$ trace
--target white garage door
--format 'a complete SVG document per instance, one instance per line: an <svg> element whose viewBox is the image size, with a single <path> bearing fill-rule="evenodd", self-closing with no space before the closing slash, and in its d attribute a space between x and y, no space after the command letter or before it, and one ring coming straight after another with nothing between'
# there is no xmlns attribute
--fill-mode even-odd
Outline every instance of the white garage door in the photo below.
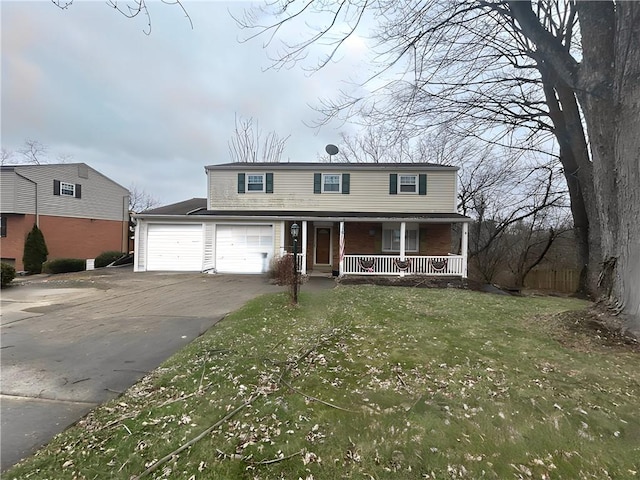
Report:
<svg viewBox="0 0 640 480"><path fill-rule="evenodd" d="M222 273L261 273L267 271L273 251L273 227L269 225L252 225L248 226L234 225L218 225L216 231L216 271Z"/></svg>
<svg viewBox="0 0 640 480"><path fill-rule="evenodd" d="M147 243L148 248L147 261L147 271L201 271L203 254L202 225L198 224L184 225L158 224L150 224L148 228Z"/></svg>

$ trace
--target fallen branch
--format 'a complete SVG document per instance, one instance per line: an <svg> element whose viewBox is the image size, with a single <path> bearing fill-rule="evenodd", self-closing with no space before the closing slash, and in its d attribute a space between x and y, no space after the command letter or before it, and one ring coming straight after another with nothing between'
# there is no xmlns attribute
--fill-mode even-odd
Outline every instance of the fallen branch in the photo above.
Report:
<svg viewBox="0 0 640 480"><path fill-rule="evenodd" d="M254 462L249 462L253 465L266 465L275 463L289 459L299 455L302 455L304 453L304 449L294 453L287 456L280 457L273 459Z"/></svg>
<svg viewBox="0 0 640 480"><path fill-rule="evenodd" d="M359 412L347 409L336 405L331 403L312 396L305 393L297 389L290 384L284 380L280 380L283 384L294 392L299 394L310 400L317 402L336 409L347 412L352 413L359 413Z"/></svg>
<svg viewBox="0 0 640 480"><path fill-rule="evenodd" d="M151 465L144 471L140 475L132 477L132 480L137 480L149 474L168 461L203 438L219 426L234 416L242 410L254 402L258 397L258 395L254 395L241 405L227 414L222 418L195 437L182 445L164 457L158 460Z"/></svg>

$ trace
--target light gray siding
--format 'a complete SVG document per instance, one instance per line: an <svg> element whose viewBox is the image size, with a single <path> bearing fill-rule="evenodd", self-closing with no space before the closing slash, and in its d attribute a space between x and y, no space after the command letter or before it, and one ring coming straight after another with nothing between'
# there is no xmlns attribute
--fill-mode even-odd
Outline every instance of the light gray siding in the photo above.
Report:
<svg viewBox="0 0 640 480"><path fill-rule="evenodd" d="M2 211L9 211L5 207L5 196L8 205L12 205L16 213L35 213L36 204L34 192L35 186L33 182L37 183L37 207L39 215L60 216L122 221L128 219L128 190L85 164L27 165L15 166L11 175L5 175L8 171L2 171ZM82 186L80 198L54 194L54 180Z"/></svg>
<svg viewBox="0 0 640 480"><path fill-rule="evenodd" d="M35 200L36 184L21 176L14 171L8 170L4 170L0 172L0 202L2 213L35 214Z"/></svg>
<svg viewBox="0 0 640 480"><path fill-rule="evenodd" d="M428 170L417 168L411 171L403 169L402 174L427 174L427 195L397 194L393 195L389 193L389 170L380 171L359 169L353 170L336 165L336 169L328 170L324 164L321 172L341 174L350 173L350 187L349 194L335 193L314 194L314 171L309 169L273 170L273 193L254 192L238 193L238 170L208 170L209 208L219 210L262 210L341 211L378 212L435 213L456 211L456 169Z"/></svg>

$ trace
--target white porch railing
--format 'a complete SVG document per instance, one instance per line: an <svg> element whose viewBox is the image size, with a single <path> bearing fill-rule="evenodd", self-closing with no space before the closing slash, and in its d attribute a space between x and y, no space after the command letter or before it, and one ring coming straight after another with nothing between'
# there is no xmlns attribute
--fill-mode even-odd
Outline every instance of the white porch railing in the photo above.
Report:
<svg viewBox="0 0 640 480"><path fill-rule="evenodd" d="M296 257L297 263L296 261L297 270L299 273L306 274L305 261L305 256L303 253L299 253L296 255L297 259Z"/></svg>
<svg viewBox="0 0 640 480"><path fill-rule="evenodd" d="M404 261L400 261L400 256L390 255L344 255L343 260L344 261L342 275L385 275L389 276L410 275L449 276L464 276L464 257L460 255L436 256L406 256Z"/></svg>

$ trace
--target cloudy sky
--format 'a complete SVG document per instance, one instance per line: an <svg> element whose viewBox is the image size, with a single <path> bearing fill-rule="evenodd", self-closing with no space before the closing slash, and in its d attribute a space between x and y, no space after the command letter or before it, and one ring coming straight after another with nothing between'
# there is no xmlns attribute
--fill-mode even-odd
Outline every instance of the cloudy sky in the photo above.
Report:
<svg viewBox="0 0 640 480"><path fill-rule="evenodd" d="M166 204L206 195L205 165L230 162L229 147L236 115L255 118L264 132L275 131L282 137L290 135L284 154L284 161L317 161L323 154L326 143L338 143L340 131L354 132L355 126L336 124L317 130L304 125L320 118L309 105L318 105L318 98L336 98L340 89L347 89L364 72L365 40L355 37L344 46L338 61L312 75L300 66L278 71L268 68L277 49L263 46L265 38L240 43L248 33L239 29L229 12L239 15L253 4L247 2L183 1L194 27L178 8L155 1L149 2L152 26L151 35L145 35L146 18L126 19L101 1L76 0L68 10L61 10L48 1L4 1L0 2L2 38L1 128L3 149L18 151L29 138L48 146L49 161L85 162L127 188L134 185ZM283 34L295 40L301 34L291 28Z"/></svg>

